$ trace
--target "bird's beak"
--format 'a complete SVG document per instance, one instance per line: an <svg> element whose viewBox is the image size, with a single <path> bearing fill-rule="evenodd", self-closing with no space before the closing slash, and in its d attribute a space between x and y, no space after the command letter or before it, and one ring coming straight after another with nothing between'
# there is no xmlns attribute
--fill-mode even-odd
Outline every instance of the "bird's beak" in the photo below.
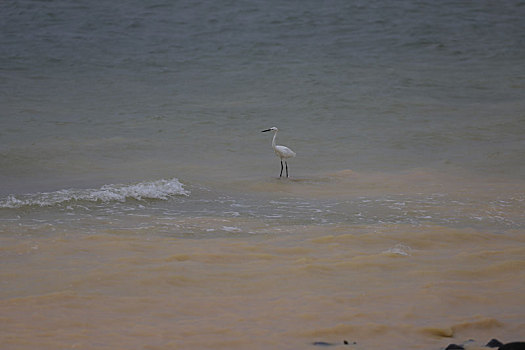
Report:
<svg viewBox="0 0 525 350"><path fill-rule="evenodd" d="M266 129L266 130L261 131L263 132L267 132L272 130L270 129Z"/></svg>

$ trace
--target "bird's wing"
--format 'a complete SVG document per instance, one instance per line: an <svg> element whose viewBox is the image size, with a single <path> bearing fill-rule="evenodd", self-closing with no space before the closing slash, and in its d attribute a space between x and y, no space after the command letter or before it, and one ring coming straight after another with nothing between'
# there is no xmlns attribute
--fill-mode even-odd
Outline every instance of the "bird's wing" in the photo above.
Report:
<svg viewBox="0 0 525 350"><path fill-rule="evenodd" d="M285 146L282 146L279 145L275 146L276 151L280 156L284 158L288 158L295 157L296 153L292 151L292 150Z"/></svg>

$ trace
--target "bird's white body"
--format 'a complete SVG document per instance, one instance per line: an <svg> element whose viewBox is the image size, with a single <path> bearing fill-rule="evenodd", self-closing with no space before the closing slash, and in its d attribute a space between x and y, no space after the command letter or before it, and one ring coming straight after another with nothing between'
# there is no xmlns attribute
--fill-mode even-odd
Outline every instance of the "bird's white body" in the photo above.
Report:
<svg viewBox="0 0 525 350"><path fill-rule="evenodd" d="M275 140L277 133L275 133L273 138L272 145L273 148L277 156L281 158L281 160L295 157L296 153L289 148L285 146L275 144Z"/></svg>
<svg viewBox="0 0 525 350"><path fill-rule="evenodd" d="M277 155L278 156L282 159L286 159L294 157L297 154L287 147L278 145L276 145L275 147L274 145L274 150Z"/></svg>
<svg viewBox="0 0 525 350"><path fill-rule="evenodd" d="M280 145L276 145L276 140L277 132L279 131L276 127L272 127L272 128L265 130L262 131L264 132L271 131L275 132L272 141L272 146L276 155L281 159L281 173L280 177L282 176L283 166L282 161L285 160L286 168L286 174L288 178L288 168L287 164L286 159L292 158L296 156L296 153L289 148L285 146Z"/></svg>

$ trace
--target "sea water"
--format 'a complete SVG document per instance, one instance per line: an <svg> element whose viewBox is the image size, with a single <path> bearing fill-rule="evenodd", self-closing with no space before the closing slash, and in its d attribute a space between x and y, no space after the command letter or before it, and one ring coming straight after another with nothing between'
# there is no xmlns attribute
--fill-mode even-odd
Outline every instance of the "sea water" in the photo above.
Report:
<svg viewBox="0 0 525 350"><path fill-rule="evenodd" d="M425 1L179 2L20 1L0 3L0 311L0 340L10 349L97 348L101 349L232 348L309 348L316 341L339 343L346 339L355 348L440 348L450 342L524 339L523 296L525 257L525 5L519 1L485 2ZM288 160L290 178L279 178L280 164L271 147L271 134L259 131L278 126L277 144L289 146L298 156Z"/></svg>

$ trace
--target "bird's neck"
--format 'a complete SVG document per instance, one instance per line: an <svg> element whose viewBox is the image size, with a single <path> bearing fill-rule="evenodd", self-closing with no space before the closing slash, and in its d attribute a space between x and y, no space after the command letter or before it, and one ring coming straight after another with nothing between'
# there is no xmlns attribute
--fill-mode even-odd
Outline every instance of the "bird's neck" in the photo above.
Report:
<svg viewBox="0 0 525 350"><path fill-rule="evenodd" d="M277 132L275 132L272 140L272 146L275 150L276 144L276 138Z"/></svg>

